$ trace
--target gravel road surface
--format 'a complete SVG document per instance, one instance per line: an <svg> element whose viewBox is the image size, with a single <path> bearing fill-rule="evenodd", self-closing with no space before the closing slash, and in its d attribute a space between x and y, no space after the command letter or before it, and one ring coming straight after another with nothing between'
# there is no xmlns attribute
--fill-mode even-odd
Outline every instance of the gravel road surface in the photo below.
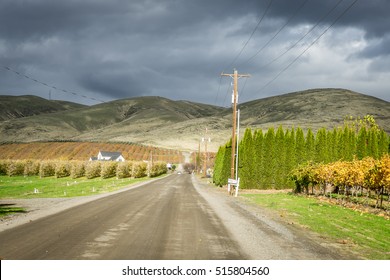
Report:
<svg viewBox="0 0 390 280"><path fill-rule="evenodd" d="M17 215L0 221L0 259L6 259L148 259L306 259L349 259L354 258L332 244L328 243L300 228L280 220L263 209L248 204L198 180L195 176L184 174L175 174L164 178L141 184L114 193L91 197L67 199L38 199L1 201L1 203L13 203L27 207L30 213Z"/></svg>

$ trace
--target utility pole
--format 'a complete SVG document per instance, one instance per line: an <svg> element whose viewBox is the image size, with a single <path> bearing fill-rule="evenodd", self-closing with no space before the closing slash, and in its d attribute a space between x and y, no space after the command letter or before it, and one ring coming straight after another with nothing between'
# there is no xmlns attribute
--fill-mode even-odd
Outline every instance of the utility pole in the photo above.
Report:
<svg viewBox="0 0 390 280"><path fill-rule="evenodd" d="M196 169L196 173L199 174L200 164L200 141L199 139L198 146L198 151L195 159Z"/></svg>
<svg viewBox="0 0 390 280"><path fill-rule="evenodd" d="M205 144L204 160L203 165L204 174L203 174L206 178L207 168L207 162L208 158L207 153L207 142L211 142L211 139L208 137L207 136L208 131L206 127L205 133L205 137L202 138L202 142L206 143Z"/></svg>
<svg viewBox="0 0 390 280"><path fill-rule="evenodd" d="M233 74L226 74L222 73L221 76L228 76L232 78L233 78L234 87L233 88L232 102L233 112L232 114L233 118L232 139L232 145L231 164L231 179L235 178L235 162L236 148L236 136L237 114L238 92L238 79L242 77L250 77L250 75L248 74L238 74L238 72L235 68Z"/></svg>

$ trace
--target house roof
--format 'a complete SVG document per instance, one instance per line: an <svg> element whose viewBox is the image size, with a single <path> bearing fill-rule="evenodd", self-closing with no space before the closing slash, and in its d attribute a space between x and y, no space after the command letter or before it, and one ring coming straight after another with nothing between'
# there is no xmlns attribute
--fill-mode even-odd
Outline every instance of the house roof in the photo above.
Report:
<svg viewBox="0 0 390 280"><path fill-rule="evenodd" d="M121 153L119 152L113 152L103 151L98 152L100 153L102 157L107 157L111 159L111 160L115 160L121 156Z"/></svg>

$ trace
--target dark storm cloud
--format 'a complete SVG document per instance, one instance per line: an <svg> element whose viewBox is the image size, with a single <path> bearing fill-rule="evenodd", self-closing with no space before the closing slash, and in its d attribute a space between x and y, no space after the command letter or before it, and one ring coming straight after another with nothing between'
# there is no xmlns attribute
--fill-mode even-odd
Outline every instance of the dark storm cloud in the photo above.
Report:
<svg viewBox="0 0 390 280"><path fill-rule="evenodd" d="M282 75L265 92L261 89L292 61L351 4L354 0L296 0L247 0L243 1L227 0L198 1L156 0L131 1L77 0L58 1L48 0L2 0L0 4L0 58L3 65L63 89L68 89L92 96L98 95L106 100L143 95L159 95L174 99L186 99L209 103L214 102L221 70L230 71L238 65L241 71L248 71L253 75L245 89L247 99L325 85L323 76L328 75L331 82L333 72L344 71L359 66L361 71L363 60L366 71L388 72L388 67L383 58L389 55L389 31L390 21L386 13L390 10L390 2L384 0L358 1L332 28L329 36L322 39L298 60L294 75ZM41 86L10 73L2 69L0 73L1 93L47 92ZM329 84L328 87L337 86L363 91L367 88L380 97L387 84L361 86L361 81L353 81L352 75L344 77L345 83ZM267 64L291 46L322 18L320 25L290 51L271 64ZM269 10L249 41L249 37L269 5ZM276 32L285 24L284 28L275 36ZM312 75L320 71L317 78ZM231 82L223 78L224 84ZM271 42L261 49L274 36Z"/></svg>

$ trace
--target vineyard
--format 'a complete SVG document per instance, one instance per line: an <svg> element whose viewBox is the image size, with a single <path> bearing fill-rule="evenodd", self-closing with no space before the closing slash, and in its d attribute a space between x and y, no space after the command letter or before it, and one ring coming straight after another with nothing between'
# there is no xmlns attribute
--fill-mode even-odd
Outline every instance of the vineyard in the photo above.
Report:
<svg viewBox="0 0 390 280"><path fill-rule="evenodd" d="M52 160L56 159L61 160L87 160L91 157L97 155L100 150L105 151L114 151L121 152L123 157L127 160L138 161L147 160L162 161L174 163L179 163L183 161L183 157L180 151L134 144L118 143L81 142L34 142L30 143L20 143L4 144L0 145L0 159L7 159L20 160L27 159L48 160Z"/></svg>
<svg viewBox="0 0 390 280"><path fill-rule="evenodd" d="M387 202L390 203L390 155L385 155L380 159L375 159L371 157L367 157L361 160L345 161L339 161L326 164L317 164L310 162L303 165L293 170L291 174L291 178L295 183L295 187L294 191L299 193L304 191L308 194L311 185L311 193L332 196L335 192L343 201L352 201L362 204L369 204L372 192L376 197L376 201L375 208L390 208L388 207L383 207L383 201L385 194L387 197Z"/></svg>
<svg viewBox="0 0 390 280"><path fill-rule="evenodd" d="M285 130L280 126L276 131L272 127L265 133L261 130L252 131L248 127L239 145L239 161L238 166L240 181L240 188L249 189L278 189L293 188L295 184L291 177L291 172L299 166L307 162L311 162L315 164L327 164L339 161L350 162L355 159L360 160L366 157L370 157L376 160L389 153L389 135L378 127L371 116L367 116L363 119L347 119L343 127L328 130L324 128L318 130L315 135L310 128L306 133L300 127ZM226 185L230 175L231 141L220 147L216 156L213 180L216 185Z"/></svg>

